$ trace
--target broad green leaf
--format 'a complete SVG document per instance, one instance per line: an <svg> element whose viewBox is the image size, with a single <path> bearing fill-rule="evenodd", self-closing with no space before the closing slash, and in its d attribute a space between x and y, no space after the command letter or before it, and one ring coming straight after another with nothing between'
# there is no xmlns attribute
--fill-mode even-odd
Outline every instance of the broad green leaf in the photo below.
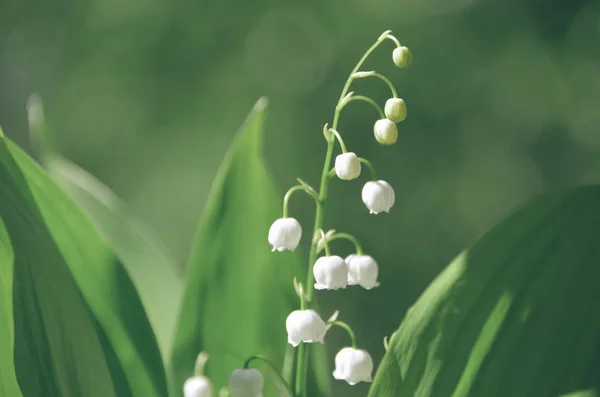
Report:
<svg viewBox="0 0 600 397"><path fill-rule="evenodd" d="M158 237L139 219L130 212L125 204L107 187L87 172L54 152L43 155L45 168L54 179L84 211L112 248L125 267L139 293L160 346L163 357L168 357L176 323L176 317L183 286L183 275L179 273L176 262L163 246Z"/></svg>
<svg viewBox="0 0 600 397"><path fill-rule="evenodd" d="M139 219L131 213L127 206L112 190L86 171L62 156L55 148L53 137L44 119L44 110L41 98L36 93L30 97L27 107L32 141L37 148L43 165L58 185L64 189L86 214L109 244L125 267L139 293L159 343L163 357L168 357L176 323L176 316L183 285L183 276L176 262L167 251L156 234Z"/></svg>
<svg viewBox="0 0 600 397"><path fill-rule="evenodd" d="M0 142L0 214L11 240L14 253L14 286L15 366L18 381L24 396L82 397L149 396L164 397L167 393L166 381L158 346L139 298L127 273L107 244L84 214L38 165L8 139L2 138Z"/></svg>
<svg viewBox="0 0 600 397"><path fill-rule="evenodd" d="M281 367L286 349L285 318L299 303L292 284L293 277L304 273L304 265L296 252L272 252L267 241L267 233L272 222L281 216L282 197L277 191L262 156L263 127L267 102L263 99L257 103L232 144L214 182L207 205L204 210L188 267L172 360L174 385L173 395L180 395L182 382L192 373L196 356L201 350L210 353L207 371L218 388L226 386L231 371L242 366L245 359L251 355L260 354L268 356ZM272 383L267 376L265 396L282 395L272 389ZM324 349L317 349L315 358L324 362ZM319 377L321 390L327 391L327 378ZM314 390L311 396L321 395Z"/></svg>
<svg viewBox="0 0 600 397"><path fill-rule="evenodd" d="M600 392L600 317L597 310L600 297L600 186L591 186L542 196L515 213L499 224L473 246L461 253L429 287L409 311L395 335L379 369L370 392L371 397L472 397L553 397L565 395L592 396Z"/></svg>
<svg viewBox="0 0 600 397"><path fill-rule="evenodd" d="M1 218L0 221L0 396L7 396L20 397L22 394L17 382L14 363L14 335L13 312L13 263L14 257L10 240Z"/></svg>

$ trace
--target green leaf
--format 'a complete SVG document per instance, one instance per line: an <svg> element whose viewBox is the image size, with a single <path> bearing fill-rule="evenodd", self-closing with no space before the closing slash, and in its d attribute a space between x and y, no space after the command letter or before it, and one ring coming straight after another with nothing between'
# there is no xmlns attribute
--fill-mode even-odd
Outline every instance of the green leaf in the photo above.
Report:
<svg viewBox="0 0 600 397"><path fill-rule="evenodd" d="M2 138L0 142L0 215L10 236L14 253L14 282L15 366L18 381L24 396L88 397L133 396L149 396L164 397L167 393L166 381L158 346L139 298L127 273L107 244L84 214L39 166L9 140Z"/></svg>
<svg viewBox="0 0 600 397"><path fill-rule="evenodd" d="M43 157L46 169L55 180L83 210L112 248L125 267L139 293L160 346L163 357L169 357L176 321L176 317L183 286L183 276L178 270L177 263L166 250L158 237L138 218L131 213L124 202L117 197L110 189L84 170L55 152L46 151Z"/></svg>
<svg viewBox="0 0 600 397"><path fill-rule="evenodd" d="M600 391L600 317L597 310L600 297L600 186L591 186L542 196L501 222L473 246L460 254L428 288L409 311L395 335L379 369L369 395L373 397L437 397L441 396L458 397L474 396L554 397L579 391L576 396L594 396Z"/></svg>
<svg viewBox="0 0 600 397"><path fill-rule="evenodd" d="M180 394L184 379L192 374L196 355L202 350L210 354L207 371L218 389L227 385L230 372L242 366L245 359L251 355L260 354L267 356L282 367L287 342L285 319L299 304L292 282L293 277L304 273L304 267L298 254L290 252L273 253L267 241L267 233L272 222L281 216L282 197L277 191L262 156L263 130L267 100L261 99L255 106L231 146L214 182L207 205L202 216L187 272L186 282L172 358L174 386L173 395ZM267 376L265 395L278 395ZM324 349L316 350L315 357L324 362ZM327 391L327 380L319 376L321 390ZM314 389L312 397L320 394Z"/></svg>
<svg viewBox="0 0 600 397"><path fill-rule="evenodd" d="M10 240L1 218L0 221L0 396L9 396L20 397L22 394L17 382L13 358L14 352L13 296L13 263L14 257Z"/></svg>

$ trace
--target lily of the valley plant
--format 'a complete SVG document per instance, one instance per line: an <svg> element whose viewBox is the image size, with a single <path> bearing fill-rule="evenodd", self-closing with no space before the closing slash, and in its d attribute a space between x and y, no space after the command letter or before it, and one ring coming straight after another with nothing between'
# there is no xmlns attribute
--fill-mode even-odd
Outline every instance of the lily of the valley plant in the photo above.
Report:
<svg viewBox="0 0 600 397"><path fill-rule="evenodd" d="M391 56L394 64L401 68L407 68L412 62L411 52L386 30L364 54L350 74L343 88L334 112L331 125L325 124L323 131L327 147L319 190L315 189L300 179L299 184L289 189L284 198L282 218L275 220L268 233L268 239L273 251L295 250L302 238L302 225L288 214L288 203L294 192L303 191L313 198L316 204L315 222L312 233L307 276L304 283L294 279L294 287L300 300L300 309L289 314L285 325L288 335L288 343L298 349L295 366L296 370L293 385L286 381L272 362L261 356L250 356L240 368L232 372L228 390L220 390L219 396L242 397L262 397L264 380L260 372L249 367L252 361L260 360L268 362L291 397L307 397L308 350L311 343L324 343L329 329L333 326L338 326L346 330L350 336L351 346L342 348L336 355L333 377L351 385L372 380L373 360L368 352L360 348L353 330L347 323L337 320L337 312L326 321L315 309L314 290L335 290L355 285L369 290L378 286L378 266L373 257L365 254L358 239L350 234L333 230L324 231L324 217L330 181L335 178L346 181L357 179L361 174L363 164L369 169L371 178L362 188L362 200L370 214L389 212L395 201L395 194L391 185L384 180L379 179L371 162L348 150L337 128L342 111L347 104L353 101L363 101L374 107L380 116L375 122L373 130L375 139L382 145L393 145L398 139L397 124L405 119L407 113L405 101L399 97L393 84L387 77L374 71L362 71L361 67L373 51L388 38L397 45ZM383 108L374 99L349 91L354 80L369 77L380 79L390 87L392 97L387 100ZM203 374L206 357L202 352L197 361L195 376L187 380L184 386L185 397L213 397L214 392L210 382ZM356 253L345 258L332 254L329 242L339 239L347 239L355 245ZM334 159L336 147L341 151Z"/></svg>

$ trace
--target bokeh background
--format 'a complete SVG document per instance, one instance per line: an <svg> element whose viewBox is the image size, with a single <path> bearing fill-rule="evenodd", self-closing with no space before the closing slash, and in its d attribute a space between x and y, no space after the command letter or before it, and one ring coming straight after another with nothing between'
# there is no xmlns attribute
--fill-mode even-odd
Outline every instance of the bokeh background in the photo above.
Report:
<svg viewBox="0 0 600 397"><path fill-rule="evenodd" d="M282 193L299 177L317 186L325 150L321 126L329 121L346 76L366 48L387 28L413 51L414 63L407 71L395 68L391 60L392 42L384 44L366 65L389 76L408 105L408 119L401 124L398 145L381 148L371 133L376 112L358 101L346 109L339 128L350 149L373 161L380 175L395 187L397 202L390 215L369 216L360 199L361 181L332 183L326 226L356 234L380 264L382 286L369 292L356 288L318 295L325 314L339 307L342 317L355 327L359 340L379 360L384 352L382 338L395 330L405 312L432 279L460 251L507 212L538 192L600 180L600 2L580 0L317 0L301 1L245 0L0 0L0 122L6 134L29 151L25 104L30 93L40 93L60 151L114 189L160 235L184 268L196 225L218 166L232 137L255 101L265 94L270 100L266 154ZM357 83L354 89L383 103L390 93L382 82L368 79ZM294 199L290 212L309 228L314 211L309 200ZM368 387L335 383L335 396L364 396ZM341 330L330 337L332 354L348 341ZM335 252L349 254L350 247L336 241Z"/></svg>

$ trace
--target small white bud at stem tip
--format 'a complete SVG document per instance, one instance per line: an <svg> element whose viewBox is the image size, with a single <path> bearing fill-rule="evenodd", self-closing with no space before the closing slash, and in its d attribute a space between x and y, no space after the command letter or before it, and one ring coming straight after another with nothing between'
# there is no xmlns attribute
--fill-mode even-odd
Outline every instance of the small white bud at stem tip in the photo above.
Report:
<svg viewBox="0 0 600 397"><path fill-rule="evenodd" d="M347 347L340 350L335 357L335 369L333 373L334 378L338 380L345 380L349 385L354 385L360 382L372 382L373 362L372 358L368 352L364 350Z"/></svg>
<svg viewBox="0 0 600 397"><path fill-rule="evenodd" d="M385 145L391 145L397 142L398 134L398 130L396 124L392 121L387 118L376 121L374 125L374 134L376 139L380 144Z"/></svg>
<svg viewBox="0 0 600 397"><path fill-rule="evenodd" d="M369 210L371 214L377 214L381 212L389 212L395 201L395 194L391 185L387 182L382 180L370 181L365 184L362 190L362 199L364 203Z"/></svg>
<svg viewBox="0 0 600 397"><path fill-rule="evenodd" d="M405 46L401 46L394 49L393 54L393 61L395 65L401 68L406 68L412 64L412 55L409 49Z"/></svg>
<svg viewBox="0 0 600 397"><path fill-rule="evenodd" d="M282 251L287 250L294 251L298 245L301 238L302 232L301 226L297 220L293 218L280 218L275 221L270 228L268 235L268 241L273 247L273 251Z"/></svg>
<svg viewBox="0 0 600 397"><path fill-rule="evenodd" d="M400 98L391 98L386 101L384 110L387 118L391 121L395 123L401 122L405 120L407 116L407 108L404 100Z"/></svg>
<svg viewBox="0 0 600 397"><path fill-rule="evenodd" d="M359 177L361 172L361 166L360 161L356 154L351 152L349 152L338 155L335 160L335 172L338 177L343 180L351 180L355 179Z"/></svg>
<svg viewBox="0 0 600 397"><path fill-rule="evenodd" d="M264 380L262 375L257 369L238 369L233 371L230 377L229 384L230 393L231 397L263 397L263 390Z"/></svg>

